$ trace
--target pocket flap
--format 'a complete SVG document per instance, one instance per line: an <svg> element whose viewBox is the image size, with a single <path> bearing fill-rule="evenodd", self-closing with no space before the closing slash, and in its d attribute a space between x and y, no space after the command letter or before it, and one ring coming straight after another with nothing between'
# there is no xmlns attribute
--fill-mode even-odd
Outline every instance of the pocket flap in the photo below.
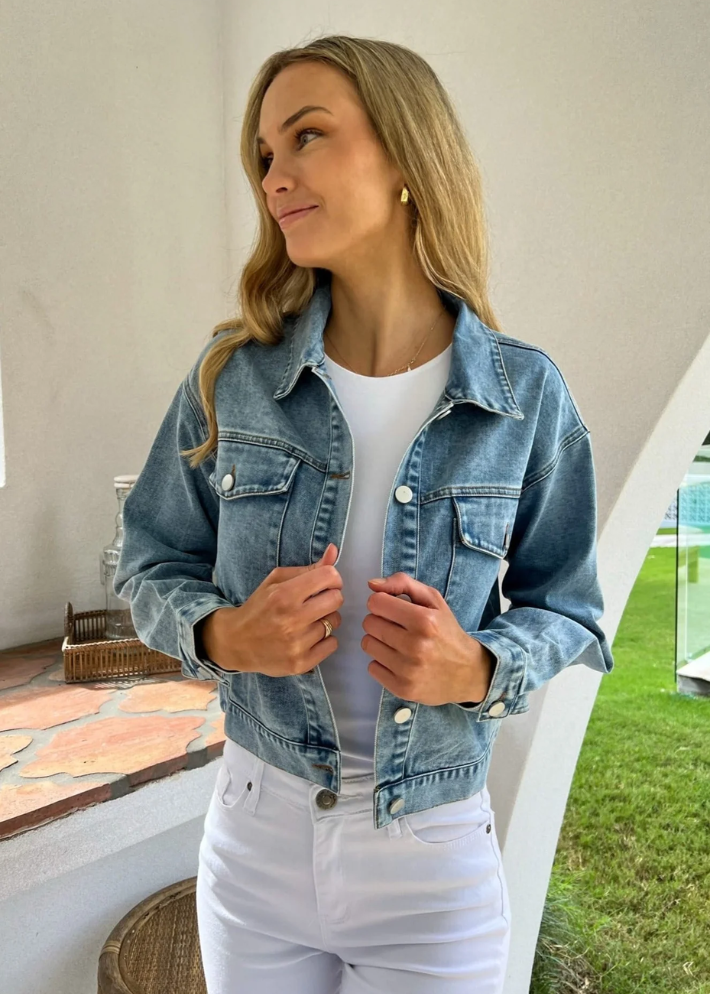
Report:
<svg viewBox="0 0 710 994"><path fill-rule="evenodd" d="M453 497L458 523L460 538L463 544L469 548L484 552L502 559L506 556L509 546L519 498L497 495L459 495Z"/></svg>
<svg viewBox="0 0 710 994"><path fill-rule="evenodd" d="M208 480L220 497L229 499L250 495L282 493L290 488L300 458L288 450L275 446L228 439L219 439L215 467Z"/></svg>

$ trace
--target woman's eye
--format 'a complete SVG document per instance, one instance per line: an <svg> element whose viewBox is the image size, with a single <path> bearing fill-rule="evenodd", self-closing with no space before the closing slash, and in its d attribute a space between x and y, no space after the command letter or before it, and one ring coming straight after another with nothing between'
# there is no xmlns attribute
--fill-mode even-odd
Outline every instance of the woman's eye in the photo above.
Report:
<svg viewBox="0 0 710 994"><path fill-rule="evenodd" d="M309 128L305 128L296 131L294 136L297 142L300 142L301 136L308 133L312 133L317 135L321 133L317 129ZM260 160L265 168L269 166L272 156L263 156Z"/></svg>

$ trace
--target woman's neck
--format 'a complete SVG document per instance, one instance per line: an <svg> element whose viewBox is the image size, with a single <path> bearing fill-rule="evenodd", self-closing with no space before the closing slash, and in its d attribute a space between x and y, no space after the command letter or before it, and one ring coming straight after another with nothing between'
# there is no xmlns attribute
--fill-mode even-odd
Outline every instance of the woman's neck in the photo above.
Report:
<svg viewBox="0 0 710 994"><path fill-rule="evenodd" d="M336 363L362 375L374 377L390 375L402 367L407 368L408 364L414 369L428 362L444 351L452 342L456 318L443 304L437 294L438 309L428 310L425 317L422 313L397 321L397 334L388 335L385 330L382 340L360 333L355 326L348 331L336 324L332 310L324 330L323 343L325 354Z"/></svg>

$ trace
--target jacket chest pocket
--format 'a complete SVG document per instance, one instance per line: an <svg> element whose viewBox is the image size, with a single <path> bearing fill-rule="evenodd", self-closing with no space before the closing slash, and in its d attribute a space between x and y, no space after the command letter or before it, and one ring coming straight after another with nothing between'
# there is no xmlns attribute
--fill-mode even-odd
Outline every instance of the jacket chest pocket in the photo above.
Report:
<svg viewBox="0 0 710 994"><path fill-rule="evenodd" d="M253 591L280 562L280 551L283 526L300 458L288 450L275 445L219 438L214 470L208 479L218 498L219 513L216 574L225 590L234 595L239 603L246 599Z"/></svg>
<svg viewBox="0 0 710 994"><path fill-rule="evenodd" d="M519 497L511 493L510 497L504 494L456 495L451 496L452 522L451 562L445 598L464 629L470 631L476 630L488 595L509 549Z"/></svg>

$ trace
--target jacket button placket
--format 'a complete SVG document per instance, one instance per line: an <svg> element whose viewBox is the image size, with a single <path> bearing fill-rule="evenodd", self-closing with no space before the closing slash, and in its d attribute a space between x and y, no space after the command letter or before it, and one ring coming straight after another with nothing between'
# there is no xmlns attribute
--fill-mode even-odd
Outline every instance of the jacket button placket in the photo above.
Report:
<svg viewBox="0 0 710 994"><path fill-rule="evenodd" d="M397 487L394 493L394 498L401 504L407 504L411 502L414 495L412 489L406 485L402 485ZM411 708L407 706L402 706L395 711L393 716L394 720L398 724L402 724L411 719L413 712ZM400 813L405 805L405 800L401 797L396 797L388 804L388 812L392 815L396 815ZM403 546L401 543L400 552ZM401 525L402 529L405 525Z"/></svg>

